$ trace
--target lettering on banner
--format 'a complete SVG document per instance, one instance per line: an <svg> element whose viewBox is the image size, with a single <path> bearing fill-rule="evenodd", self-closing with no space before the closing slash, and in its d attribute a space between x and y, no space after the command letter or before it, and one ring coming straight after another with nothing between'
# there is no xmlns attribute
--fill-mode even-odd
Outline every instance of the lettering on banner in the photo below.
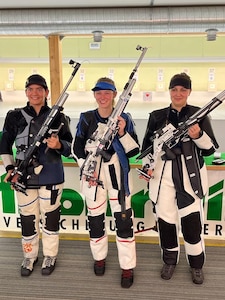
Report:
<svg viewBox="0 0 225 300"><path fill-rule="evenodd" d="M225 226L221 225L223 224L218 224L214 223L216 224L211 225L213 224L204 224L204 232L203 232L205 236L211 236L220 237L224 237L225 235L225 229L224 231Z"/></svg>
<svg viewBox="0 0 225 300"><path fill-rule="evenodd" d="M206 236L225 237L225 220L224 177L225 179L224 172L220 171L209 171L209 187L207 195L203 200L204 202L204 211L205 223L203 229L203 234ZM88 222L86 217L87 211L84 196L72 188L66 187L63 191L61 202L62 206L60 224L60 232L81 233L88 233ZM19 215L15 193L11 188L9 184L3 181L5 174L0 177L0 226L1 230L17 230L21 229L21 220ZM138 186L132 197L131 202L134 213L134 229L138 234L151 235L153 230L152 229L155 223L155 219L153 215L151 201L149 200L148 191L144 189L138 190ZM106 227L109 232L115 234L116 228L109 204L108 204L106 216ZM73 186L73 183L67 181L67 185Z"/></svg>

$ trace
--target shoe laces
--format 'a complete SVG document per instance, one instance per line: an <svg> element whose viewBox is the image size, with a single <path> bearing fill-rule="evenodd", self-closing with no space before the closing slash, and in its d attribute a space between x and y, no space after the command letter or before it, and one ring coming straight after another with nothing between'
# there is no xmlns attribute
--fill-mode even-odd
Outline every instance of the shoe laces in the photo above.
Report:
<svg viewBox="0 0 225 300"><path fill-rule="evenodd" d="M26 258L23 260L22 267L25 268L29 267L31 263L31 259L30 258Z"/></svg>
<svg viewBox="0 0 225 300"><path fill-rule="evenodd" d="M132 278L133 274L133 270L131 269L126 269L128 270L123 269L122 274L122 278Z"/></svg>
<svg viewBox="0 0 225 300"><path fill-rule="evenodd" d="M174 265L170 265L166 264L164 266L164 271L167 273L171 271L171 269L175 268L174 267Z"/></svg>
<svg viewBox="0 0 225 300"><path fill-rule="evenodd" d="M45 267L52 267L50 266L54 265L55 257L53 257L47 256L46 258L45 256L44 263Z"/></svg>
<svg viewBox="0 0 225 300"><path fill-rule="evenodd" d="M202 270L200 269L194 269L194 274L195 272L196 277L201 277L202 275Z"/></svg>

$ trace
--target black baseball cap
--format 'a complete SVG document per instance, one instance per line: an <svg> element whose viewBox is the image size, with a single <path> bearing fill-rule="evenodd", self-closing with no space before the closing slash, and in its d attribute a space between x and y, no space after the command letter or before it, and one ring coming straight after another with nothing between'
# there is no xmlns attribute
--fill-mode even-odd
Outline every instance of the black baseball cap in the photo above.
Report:
<svg viewBox="0 0 225 300"><path fill-rule="evenodd" d="M45 78L38 74L34 74L34 75L29 76L26 81L25 86L25 88L28 88L30 85L35 84L42 86L46 91L48 88Z"/></svg>
<svg viewBox="0 0 225 300"><path fill-rule="evenodd" d="M179 73L181 74L177 74L172 77L169 85L169 89L171 89L175 87L176 86L182 86L187 89L192 89L192 85L190 77L185 73Z"/></svg>

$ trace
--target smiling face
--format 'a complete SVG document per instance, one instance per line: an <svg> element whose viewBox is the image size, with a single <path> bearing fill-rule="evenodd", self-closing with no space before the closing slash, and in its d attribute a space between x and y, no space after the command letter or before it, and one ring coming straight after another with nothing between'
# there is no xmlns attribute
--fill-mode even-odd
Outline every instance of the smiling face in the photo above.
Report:
<svg viewBox="0 0 225 300"><path fill-rule="evenodd" d="M39 111L39 110L45 103L45 101L49 93L48 89L46 90L41 86L36 84L32 84L26 88L25 92L31 106L35 108L34 109Z"/></svg>
<svg viewBox="0 0 225 300"><path fill-rule="evenodd" d="M110 116L113 110L114 100L117 94L117 92L110 90L98 90L94 92L94 96L98 105L98 111L101 117L106 118Z"/></svg>
<svg viewBox="0 0 225 300"><path fill-rule="evenodd" d="M191 89L188 89L182 86L177 86L179 85L175 86L169 90L171 101L172 102L171 104L172 108L177 109L175 110L179 111L183 108L182 107L186 106L187 102L187 100L191 92Z"/></svg>
<svg viewBox="0 0 225 300"><path fill-rule="evenodd" d="M106 109L112 109L113 107L113 101L117 93L111 90L99 90L94 92L94 96L99 107L99 108Z"/></svg>

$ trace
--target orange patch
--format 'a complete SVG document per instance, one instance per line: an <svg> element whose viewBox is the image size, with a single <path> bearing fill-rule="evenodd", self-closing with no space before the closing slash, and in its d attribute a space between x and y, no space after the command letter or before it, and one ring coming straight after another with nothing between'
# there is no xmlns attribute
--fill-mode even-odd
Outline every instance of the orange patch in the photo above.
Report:
<svg viewBox="0 0 225 300"><path fill-rule="evenodd" d="M32 244L30 243L25 243L27 244L23 244L23 248L25 253L31 252L32 250Z"/></svg>

